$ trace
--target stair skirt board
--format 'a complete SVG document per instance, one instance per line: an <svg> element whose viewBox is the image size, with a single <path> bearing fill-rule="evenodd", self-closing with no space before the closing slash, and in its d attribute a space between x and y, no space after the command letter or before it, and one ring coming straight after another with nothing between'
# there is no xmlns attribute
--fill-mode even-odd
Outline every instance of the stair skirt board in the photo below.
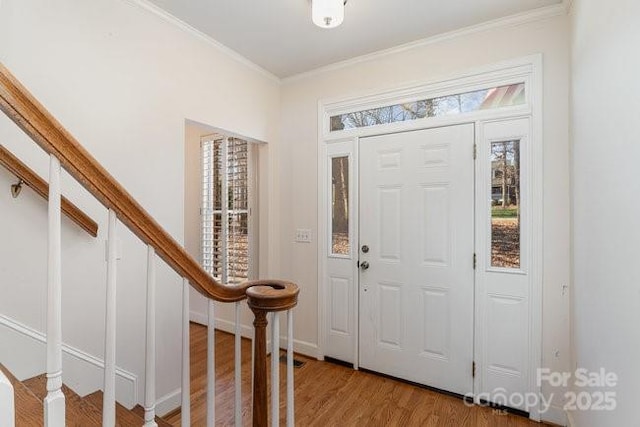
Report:
<svg viewBox="0 0 640 427"><path fill-rule="evenodd" d="M28 326L14 320L4 315L0 315L0 340L3 344L0 349L0 359L20 381L43 373L46 369L46 339L44 334ZM63 344L63 382L82 397L103 387L104 364L103 360L71 346ZM116 367L116 398L124 407L131 408L137 403L137 376L123 369Z"/></svg>

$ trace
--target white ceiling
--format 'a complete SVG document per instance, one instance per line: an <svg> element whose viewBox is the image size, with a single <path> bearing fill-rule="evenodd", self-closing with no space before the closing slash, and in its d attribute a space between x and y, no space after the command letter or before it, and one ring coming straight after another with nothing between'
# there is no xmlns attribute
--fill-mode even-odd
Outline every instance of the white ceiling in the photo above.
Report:
<svg viewBox="0 0 640 427"><path fill-rule="evenodd" d="M237 52L251 61L279 77L283 78L340 61L495 19L562 2L562 0L349 0L345 8L345 21L340 27L328 30L316 27L311 21L311 0L151 0L151 2L198 30Z"/></svg>

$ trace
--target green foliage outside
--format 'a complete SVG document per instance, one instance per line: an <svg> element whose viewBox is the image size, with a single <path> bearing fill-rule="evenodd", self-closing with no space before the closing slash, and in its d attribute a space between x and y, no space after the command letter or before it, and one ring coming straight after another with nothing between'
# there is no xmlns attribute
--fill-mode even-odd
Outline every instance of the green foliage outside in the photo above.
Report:
<svg viewBox="0 0 640 427"><path fill-rule="evenodd" d="M504 208L497 206L496 207L492 207L492 217L496 218L516 218L518 215L518 210L516 207L510 208Z"/></svg>

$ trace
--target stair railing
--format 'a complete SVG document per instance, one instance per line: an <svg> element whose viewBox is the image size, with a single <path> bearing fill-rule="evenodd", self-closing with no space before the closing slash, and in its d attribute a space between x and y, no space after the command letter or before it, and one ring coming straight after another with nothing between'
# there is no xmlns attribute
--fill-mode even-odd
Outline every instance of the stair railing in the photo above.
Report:
<svg viewBox="0 0 640 427"><path fill-rule="evenodd" d="M266 330L268 313L272 313L272 392L271 425L279 425L279 312L286 311L288 320L287 371L287 427L293 426L293 319L292 310L297 303L299 288L291 282L272 280L249 281L236 285L222 285L209 275L75 139L53 117L4 66L0 63L0 109L50 156L48 205L47 356L47 394L44 404L45 427L65 426L65 403L62 391L61 262L61 199L60 176L62 167L109 210L108 231L104 390L103 413L103 426L115 426L116 271L117 267L116 238L117 226L120 221L148 246L145 359L145 426L155 426L155 261L158 256L183 278L182 325L182 426L190 426L189 317L189 285L209 299L208 320L208 346L207 425L213 427L215 423L215 379L214 314L213 301L236 303L235 386L235 426L242 425L240 382L240 333L239 302L246 299L254 314L253 377L253 426L268 426Z"/></svg>
<svg viewBox="0 0 640 427"><path fill-rule="evenodd" d="M47 200L49 191L47 182L41 178L32 170L4 147L0 143L0 165L16 176L19 181L17 184L12 185L12 194L17 198L24 184L29 187L36 193ZM61 207L64 214L71 220L93 237L97 237L98 233L98 224L76 206L64 197L61 197Z"/></svg>

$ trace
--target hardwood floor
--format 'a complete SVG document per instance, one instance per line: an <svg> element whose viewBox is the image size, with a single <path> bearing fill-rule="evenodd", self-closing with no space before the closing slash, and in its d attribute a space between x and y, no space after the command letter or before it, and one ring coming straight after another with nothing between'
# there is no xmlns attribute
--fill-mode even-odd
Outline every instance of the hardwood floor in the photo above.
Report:
<svg viewBox="0 0 640 427"><path fill-rule="evenodd" d="M498 412L488 408L466 406L460 399L373 374L297 355L296 358L305 362L304 366L295 369L295 409L297 426L396 426L515 427L540 425L522 417ZM219 331L216 335L216 425L233 426L234 407L233 362L233 336ZM206 327L192 323L191 328L191 420L193 426L204 426L206 421ZM251 426L251 376L250 340L243 340L242 346L243 410L243 425ZM281 425L285 425L286 404L285 397L285 365L281 365ZM175 426L180 425L180 412L163 417Z"/></svg>

